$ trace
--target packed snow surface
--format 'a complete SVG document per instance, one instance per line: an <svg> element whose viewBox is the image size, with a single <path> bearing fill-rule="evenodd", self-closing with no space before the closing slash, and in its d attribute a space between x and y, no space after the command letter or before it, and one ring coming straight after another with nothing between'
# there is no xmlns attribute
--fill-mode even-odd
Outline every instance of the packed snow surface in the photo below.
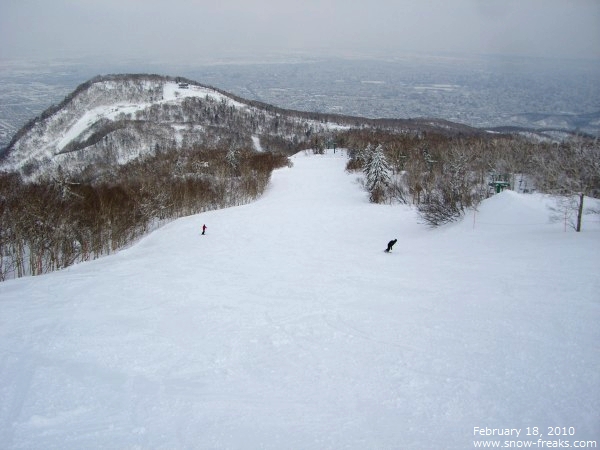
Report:
<svg viewBox="0 0 600 450"><path fill-rule="evenodd" d="M460 223L434 230L418 224L415 211L405 206L371 205L352 174L344 172L346 158L339 151L322 156L301 153L292 158L294 166L276 171L267 194L254 204L191 216L171 223L117 254L44 276L0 283L0 440L2 448L86 449L101 448L124 449L466 449L474 447L474 429L521 429L519 440L539 438L524 435L535 428L547 439L547 427L573 427L576 434L562 439L600 439L600 277L600 227L590 225L583 233L564 232L561 224L549 223L544 197L506 192L484 201L475 215L470 214ZM399 239L391 254L382 252L393 237Z"/></svg>

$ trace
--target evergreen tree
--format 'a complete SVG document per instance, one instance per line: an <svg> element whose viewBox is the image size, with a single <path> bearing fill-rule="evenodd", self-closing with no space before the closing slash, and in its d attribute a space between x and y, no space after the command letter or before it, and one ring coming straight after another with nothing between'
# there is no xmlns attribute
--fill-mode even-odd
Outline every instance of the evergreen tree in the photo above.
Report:
<svg viewBox="0 0 600 450"><path fill-rule="evenodd" d="M370 193L370 200L375 203L380 203L384 200L385 194L385 190L390 181L390 177L391 169L386 159L382 145L378 145L376 149L373 151L364 168L367 189Z"/></svg>

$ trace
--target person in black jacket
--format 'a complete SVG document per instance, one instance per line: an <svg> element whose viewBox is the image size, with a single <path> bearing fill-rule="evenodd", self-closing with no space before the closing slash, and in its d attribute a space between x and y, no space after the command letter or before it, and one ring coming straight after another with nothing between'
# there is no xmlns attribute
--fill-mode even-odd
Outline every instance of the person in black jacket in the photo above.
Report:
<svg viewBox="0 0 600 450"><path fill-rule="evenodd" d="M393 239L388 243L387 248L385 251L386 252L391 252L393 246L397 241L397 239Z"/></svg>

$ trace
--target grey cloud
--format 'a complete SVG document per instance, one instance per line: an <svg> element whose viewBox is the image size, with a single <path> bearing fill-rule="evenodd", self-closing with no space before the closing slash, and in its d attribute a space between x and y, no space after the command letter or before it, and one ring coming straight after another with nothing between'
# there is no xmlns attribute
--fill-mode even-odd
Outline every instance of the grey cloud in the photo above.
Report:
<svg viewBox="0 0 600 450"><path fill-rule="evenodd" d="M600 58L600 2L593 0L432 0L425 2L418 0L314 0L292 1L270 0L222 0L218 2L197 0L52 0L0 0L0 58L36 56L78 56L98 54L121 56L145 56L159 58L183 58L219 52L240 52L259 53L295 51L341 53L393 52L398 53L429 52L504 53L540 56L567 56Z"/></svg>

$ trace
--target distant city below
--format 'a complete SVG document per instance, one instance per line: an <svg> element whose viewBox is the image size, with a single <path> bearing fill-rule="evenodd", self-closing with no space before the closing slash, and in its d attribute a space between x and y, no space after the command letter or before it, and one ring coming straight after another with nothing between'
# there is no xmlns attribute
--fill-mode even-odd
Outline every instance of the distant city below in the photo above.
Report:
<svg viewBox="0 0 600 450"><path fill-rule="evenodd" d="M50 106L58 103L80 84L96 75L112 73L153 73L186 77L224 90L245 98L291 109L377 118L406 118L427 117L444 119L482 128L509 127L574 130L596 135L600 134L600 61L505 57L424 56L388 59L313 59L305 58L281 59L275 62L222 61L218 63L186 64L149 63L138 61L108 64L80 60L36 62L20 61L0 61L0 148L5 147L19 128Z"/></svg>

